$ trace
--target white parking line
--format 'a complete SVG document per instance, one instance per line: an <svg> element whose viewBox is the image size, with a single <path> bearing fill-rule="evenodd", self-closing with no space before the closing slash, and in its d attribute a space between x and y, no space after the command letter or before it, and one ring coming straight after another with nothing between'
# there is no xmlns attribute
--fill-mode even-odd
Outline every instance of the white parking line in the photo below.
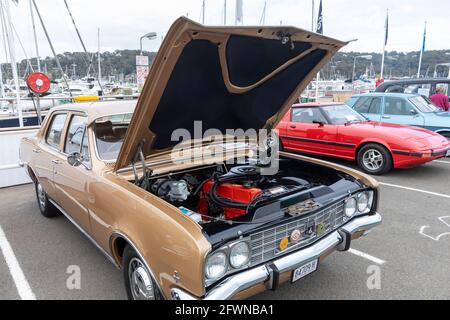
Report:
<svg viewBox="0 0 450 320"><path fill-rule="evenodd" d="M439 163L450 164L450 161L436 160L433 162Z"/></svg>
<svg viewBox="0 0 450 320"><path fill-rule="evenodd" d="M375 263L379 265L382 265L386 263L387 262L383 260L372 256L363 252L353 249L349 249L349 251L348 252L360 257L364 258Z"/></svg>
<svg viewBox="0 0 450 320"><path fill-rule="evenodd" d="M0 225L0 249L2 252L18 292L21 299L24 300L37 300L29 285L28 281L27 281L18 261L5 235L3 230Z"/></svg>
<svg viewBox="0 0 450 320"><path fill-rule="evenodd" d="M396 188L412 191L422 193L440 197L446 198L450 199L450 195L443 194L419 189L413 188L397 185L385 183L381 183L380 181L380 185Z"/></svg>

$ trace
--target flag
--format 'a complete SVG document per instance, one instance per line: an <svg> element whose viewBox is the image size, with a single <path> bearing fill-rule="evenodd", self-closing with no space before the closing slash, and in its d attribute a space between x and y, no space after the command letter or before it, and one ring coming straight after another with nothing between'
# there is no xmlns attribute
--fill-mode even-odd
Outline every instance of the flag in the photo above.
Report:
<svg viewBox="0 0 450 320"><path fill-rule="evenodd" d="M243 23L243 0L236 0L236 24L241 23Z"/></svg>
<svg viewBox="0 0 450 320"><path fill-rule="evenodd" d="M323 17L322 4L322 0L320 1L319 14L319 15L317 23L317 33L322 34L323 34Z"/></svg>
<svg viewBox="0 0 450 320"><path fill-rule="evenodd" d="M385 45L387 45L389 36L389 12L387 12L386 20L385 25Z"/></svg>
<svg viewBox="0 0 450 320"><path fill-rule="evenodd" d="M427 51L426 50L426 46L427 30L427 25L425 24L424 32L423 37L422 53L423 52Z"/></svg>

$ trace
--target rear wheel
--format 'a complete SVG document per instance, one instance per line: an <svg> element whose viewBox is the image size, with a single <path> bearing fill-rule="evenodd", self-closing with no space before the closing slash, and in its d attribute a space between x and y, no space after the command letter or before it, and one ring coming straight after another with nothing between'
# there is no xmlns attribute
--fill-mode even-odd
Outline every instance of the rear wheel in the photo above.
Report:
<svg viewBox="0 0 450 320"><path fill-rule="evenodd" d="M360 149L357 158L358 166L366 173L376 175L382 175L390 171L393 167L393 162L392 157L389 151L384 147L380 145L376 144L369 144Z"/></svg>
<svg viewBox="0 0 450 320"><path fill-rule="evenodd" d="M136 252L131 246L127 246L124 251L123 258L123 273L127 295L129 300L164 300L158 288L154 279L142 260Z"/></svg>
<svg viewBox="0 0 450 320"><path fill-rule="evenodd" d="M38 203L39 208L42 215L47 218L52 218L57 216L61 214L60 213L56 207L50 202L46 193L43 187L38 180L35 184L36 195Z"/></svg>

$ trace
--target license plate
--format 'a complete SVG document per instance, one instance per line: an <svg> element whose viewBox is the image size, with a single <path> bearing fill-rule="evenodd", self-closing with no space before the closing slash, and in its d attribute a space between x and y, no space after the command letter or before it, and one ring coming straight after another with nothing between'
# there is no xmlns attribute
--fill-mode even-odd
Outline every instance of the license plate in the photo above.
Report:
<svg viewBox="0 0 450 320"><path fill-rule="evenodd" d="M448 150L446 154L446 157L450 157L450 150Z"/></svg>
<svg viewBox="0 0 450 320"><path fill-rule="evenodd" d="M315 260L311 262L302 266L293 271L292 282L293 283L303 278L316 271L318 267L318 260Z"/></svg>

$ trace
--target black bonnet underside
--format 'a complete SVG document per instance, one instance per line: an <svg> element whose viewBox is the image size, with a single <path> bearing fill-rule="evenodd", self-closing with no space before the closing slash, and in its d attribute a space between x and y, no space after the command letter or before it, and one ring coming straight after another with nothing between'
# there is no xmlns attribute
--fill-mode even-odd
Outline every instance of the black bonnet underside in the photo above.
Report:
<svg viewBox="0 0 450 320"><path fill-rule="evenodd" d="M152 148L160 150L175 146L180 141L171 141L173 132L177 129L187 129L194 139L194 121L202 121L203 132L209 129L217 129L224 133L229 129L258 130L264 127L269 119L277 114L301 82L317 65L327 54L326 50L316 49L304 57L259 86L250 91L240 94L230 93L225 84L221 68L218 45L206 40L193 40L187 44L180 56L170 78L149 128L157 136ZM239 87L245 87L253 85L282 65L311 47L310 43L295 42L293 48L291 43L283 44L278 40L253 41L250 37L232 36L228 42L227 51L227 57L228 69L231 83Z"/></svg>

